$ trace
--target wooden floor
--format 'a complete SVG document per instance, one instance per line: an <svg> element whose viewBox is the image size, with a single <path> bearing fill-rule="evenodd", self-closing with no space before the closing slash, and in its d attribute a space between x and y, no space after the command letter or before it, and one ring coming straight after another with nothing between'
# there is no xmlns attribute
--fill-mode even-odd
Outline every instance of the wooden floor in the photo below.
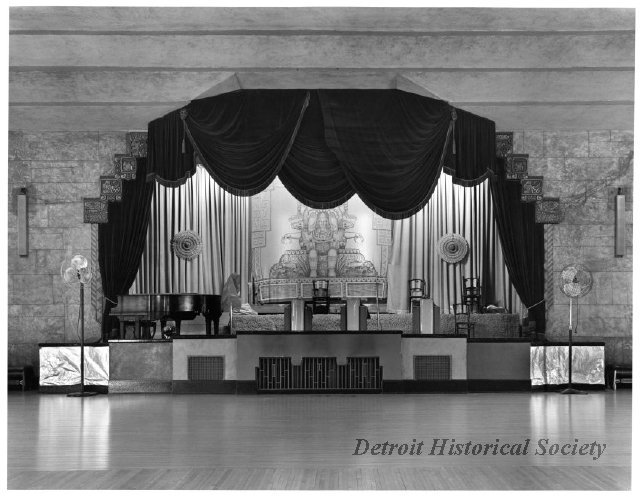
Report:
<svg viewBox="0 0 640 497"><path fill-rule="evenodd" d="M555 393L539 393L384 395L268 395L254 396L141 394L112 394L82 399L56 395L10 392L8 398L8 489L454 489L458 490L499 489L541 490L554 489L629 489L631 480L631 391L593 392L585 396L565 396ZM496 439L513 444L531 438L530 454L526 455L353 455L358 437L374 443L411 443L414 438L430 450L434 438L455 438L457 442L494 443ZM539 439L548 439L547 447L554 443L606 443L606 450L597 461L590 456L534 455Z"/></svg>

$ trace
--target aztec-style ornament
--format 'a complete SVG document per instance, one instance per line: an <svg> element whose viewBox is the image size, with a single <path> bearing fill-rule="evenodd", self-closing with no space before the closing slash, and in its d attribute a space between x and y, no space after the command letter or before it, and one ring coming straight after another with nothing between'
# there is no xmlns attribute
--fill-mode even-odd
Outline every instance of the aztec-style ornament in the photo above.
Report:
<svg viewBox="0 0 640 497"><path fill-rule="evenodd" d="M506 180L519 180L528 178L528 154L511 154L506 159L505 170Z"/></svg>
<svg viewBox="0 0 640 497"><path fill-rule="evenodd" d="M199 256L202 250L202 242L198 233L190 230L184 230L174 235L171 240L171 249L176 257L186 260L191 260Z"/></svg>
<svg viewBox="0 0 640 497"><path fill-rule="evenodd" d="M128 152L128 156L129 155L136 158L143 157L147 156L147 132L129 132L126 136Z"/></svg>
<svg viewBox="0 0 640 497"><path fill-rule="evenodd" d="M441 257L445 262L454 264L462 261L467 255L469 247L465 238L458 234L454 233L443 235L438 242L438 251Z"/></svg>
<svg viewBox="0 0 640 497"><path fill-rule="evenodd" d="M131 156L124 154L114 154L114 174L115 178L120 178L126 180L131 180L136 179L137 163L136 157Z"/></svg>
<svg viewBox="0 0 640 497"><path fill-rule="evenodd" d="M83 223L93 223L97 224L102 223L108 223L108 202L98 198L83 198Z"/></svg>
<svg viewBox="0 0 640 497"><path fill-rule="evenodd" d="M100 176L100 199L104 201L116 201L118 202L122 200L122 194L123 188L122 183L122 179L111 176Z"/></svg>
<svg viewBox="0 0 640 497"><path fill-rule="evenodd" d="M543 176L530 176L527 178L521 180L522 189L521 194L521 202L530 202L543 200Z"/></svg>
<svg viewBox="0 0 640 497"><path fill-rule="evenodd" d="M496 132L496 156L500 158L505 158L513 153L513 132Z"/></svg>
<svg viewBox="0 0 640 497"><path fill-rule="evenodd" d="M552 198L546 197L542 199L544 200L536 201L535 210L535 222L541 224L559 224L562 220L562 211L559 198Z"/></svg>

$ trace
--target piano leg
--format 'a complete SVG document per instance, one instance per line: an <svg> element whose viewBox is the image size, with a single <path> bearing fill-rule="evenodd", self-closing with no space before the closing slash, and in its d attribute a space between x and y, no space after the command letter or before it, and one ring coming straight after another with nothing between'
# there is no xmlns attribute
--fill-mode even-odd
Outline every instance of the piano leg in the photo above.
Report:
<svg viewBox="0 0 640 497"><path fill-rule="evenodd" d="M205 330L206 335L211 335L211 318L205 316L206 329ZM216 333L217 335L217 331L216 329Z"/></svg>
<svg viewBox="0 0 640 497"><path fill-rule="evenodd" d="M174 319L176 327L176 335L180 335L180 331L181 319L175 318Z"/></svg>
<svg viewBox="0 0 640 497"><path fill-rule="evenodd" d="M214 333L215 335L219 335L220 334L219 329L219 322L220 316L218 316L213 319L214 329Z"/></svg>
<svg viewBox="0 0 640 497"><path fill-rule="evenodd" d="M134 335L134 339L140 339L140 319L136 317L135 322Z"/></svg>
<svg viewBox="0 0 640 497"><path fill-rule="evenodd" d="M126 324L124 318L120 318L119 321L119 339L125 339L126 335Z"/></svg>

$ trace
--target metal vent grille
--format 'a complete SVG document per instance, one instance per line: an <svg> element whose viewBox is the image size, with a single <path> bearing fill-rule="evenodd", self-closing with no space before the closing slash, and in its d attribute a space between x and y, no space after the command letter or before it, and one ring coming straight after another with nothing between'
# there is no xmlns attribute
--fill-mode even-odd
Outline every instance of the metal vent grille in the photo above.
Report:
<svg viewBox="0 0 640 497"><path fill-rule="evenodd" d="M434 381L451 379L451 356L435 355L425 355L421 356L414 356L414 380L429 380Z"/></svg>
<svg viewBox="0 0 640 497"><path fill-rule="evenodd" d="M374 391L382 389L382 368L379 363L379 357L367 357L347 358L347 365L338 365L335 357L319 357L303 358L300 365L291 365L291 357L259 357L259 365L256 369L256 379L258 391L267 391L300 390L309 391L320 391L335 390L339 391L360 390L370 390Z"/></svg>
<svg viewBox="0 0 640 497"><path fill-rule="evenodd" d="M188 380L224 380L224 356L188 356Z"/></svg>

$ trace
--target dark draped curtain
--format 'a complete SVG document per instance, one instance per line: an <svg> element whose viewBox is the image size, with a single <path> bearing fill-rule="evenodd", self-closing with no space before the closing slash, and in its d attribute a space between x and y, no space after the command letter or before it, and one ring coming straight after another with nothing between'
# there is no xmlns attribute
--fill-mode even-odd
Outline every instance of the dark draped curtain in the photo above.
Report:
<svg viewBox="0 0 640 497"><path fill-rule="evenodd" d="M453 182L462 186L470 187L478 185L488 177L495 168L495 123L490 120L456 108L456 121L454 129L453 141L456 149L456 155L448 155L447 161L444 165L444 170L453 177Z"/></svg>
<svg viewBox="0 0 640 497"><path fill-rule="evenodd" d="M496 174L490 176L491 193L494 205L495 216L504 256L505 263L508 269L511 281L523 303L529 310L529 320L535 320L537 331L545 331L544 274L544 225L535 223L535 202L526 203L521 201L521 185L519 181L509 181L505 179L504 168L504 161L500 158L496 165Z"/></svg>
<svg viewBox="0 0 640 497"><path fill-rule="evenodd" d="M325 138L325 124L317 92L310 92L310 102L295 140L288 156L280 173L279 178L287 190L299 201L305 205L318 209L325 209L334 208L344 203L353 196L354 191L338 161L337 157L327 145Z"/></svg>
<svg viewBox="0 0 640 497"><path fill-rule="evenodd" d="M325 137L328 147L335 153L352 188L369 208L381 215L396 219L406 217L421 209L425 205L432 193L440 174L451 121L451 107L445 102L399 91L379 90L355 91L328 90L318 92L325 124Z"/></svg>
<svg viewBox="0 0 640 497"><path fill-rule="evenodd" d="M183 109L171 113L150 123L148 137L150 177L168 186L177 186L194 174L197 164L201 163L219 185L229 192L236 195L249 196L264 190L279 173L296 134L308 103L308 92L301 90L257 90L253 91L238 91L214 97L193 101ZM187 123L186 130L183 124L183 117Z"/></svg>
<svg viewBox="0 0 640 497"><path fill-rule="evenodd" d="M136 276L141 261L141 257L145 244L150 214L152 196L154 188L153 182L146 182L147 159L140 157L137 161L137 172L135 180L123 181L122 202L109 202L109 223L99 224L99 263L103 292L106 299L102 323L103 327L102 333L104 338L111 329L111 319L108 315L110 310L117 302L117 296L127 294Z"/></svg>
<svg viewBox="0 0 640 497"><path fill-rule="evenodd" d="M432 193L444 164L455 175L460 171L462 181L481 181L492 166L495 147L495 127L492 121L458 110L461 128L455 132L455 155L452 132L452 107L446 102L396 90L241 90L199 100L150 123L148 136L150 176L165 184L180 184L195 172L195 164L200 161L222 188L237 195L252 195L261 191L278 175L287 189L304 204L314 208L336 207L357 193L372 210L384 217L393 219L406 218L423 207Z"/></svg>

